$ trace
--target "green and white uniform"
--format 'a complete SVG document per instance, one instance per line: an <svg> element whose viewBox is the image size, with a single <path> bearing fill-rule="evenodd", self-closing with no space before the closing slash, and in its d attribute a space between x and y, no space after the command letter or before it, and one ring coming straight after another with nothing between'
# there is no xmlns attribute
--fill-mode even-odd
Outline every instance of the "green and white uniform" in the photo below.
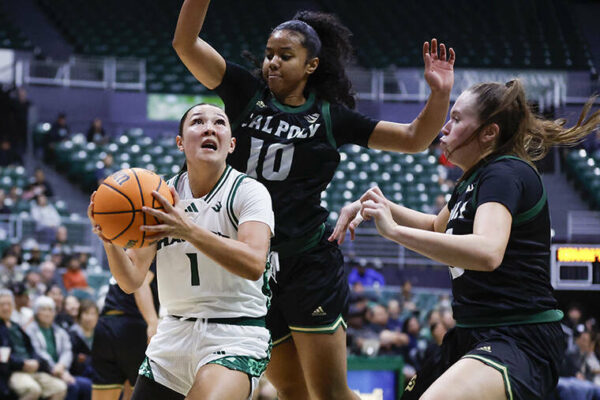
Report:
<svg viewBox="0 0 600 400"><path fill-rule="evenodd" d="M263 277L253 282L231 273L186 241L172 238L166 238L157 243L157 267L158 287L160 302L169 315L159 323L158 329L146 351L147 359L140 369L140 373L173 390L186 395L191 387L198 369L208 363L218 363L231 369L243 371L256 381L265 369L270 353L270 335L265 326L264 318L267 313L270 293L268 285L269 271L268 265ZM202 198L193 198L186 171L167 182L180 194L180 204L195 223L217 235L237 240L237 227L247 221L265 222L274 233L274 220L270 195L262 184L227 166L214 188Z"/></svg>

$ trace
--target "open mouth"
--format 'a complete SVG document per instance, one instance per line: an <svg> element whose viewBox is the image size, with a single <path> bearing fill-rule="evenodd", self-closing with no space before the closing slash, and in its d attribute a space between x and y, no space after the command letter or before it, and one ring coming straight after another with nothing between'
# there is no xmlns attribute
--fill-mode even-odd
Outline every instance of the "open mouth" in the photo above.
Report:
<svg viewBox="0 0 600 400"><path fill-rule="evenodd" d="M207 149L215 151L217 150L217 144L211 141L206 141L208 142L204 142L201 146L202 149Z"/></svg>

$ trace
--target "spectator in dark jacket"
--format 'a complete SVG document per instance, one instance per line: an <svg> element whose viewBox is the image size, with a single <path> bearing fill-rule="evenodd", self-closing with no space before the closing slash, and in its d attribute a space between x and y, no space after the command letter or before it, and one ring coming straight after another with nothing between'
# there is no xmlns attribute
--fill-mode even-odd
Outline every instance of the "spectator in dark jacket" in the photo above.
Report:
<svg viewBox="0 0 600 400"><path fill-rule="evenodd" d="M42 397L52 400L61 400L65 398L67 388L65 383L51 375L48 363L35 352L29 337L17 324L10 321L10 316L13 310L14 302L12 292L5 289L0 289L0 343L7 344L10 349L10 353L8 361L8 369L10 373L8 384L9 388L16 393L20 400L35 400Z"/></svg>

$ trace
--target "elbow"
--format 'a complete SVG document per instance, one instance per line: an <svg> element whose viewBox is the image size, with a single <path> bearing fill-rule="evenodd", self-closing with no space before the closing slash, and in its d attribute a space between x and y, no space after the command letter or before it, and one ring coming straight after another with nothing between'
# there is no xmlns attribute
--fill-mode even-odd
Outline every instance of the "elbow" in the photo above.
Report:
<svg viewBox="0 0 600 400"><path fill-rule="evenodd" d="M484 263L486 271L491 272L495 271L502 263L504 254L499 252L490 252L486 258L485 256L485 260Z"/></svg>
<svg viewBox="0 0 600 400"><path fill-rule="evenodd" d="M141 286L142 281L140 283L136 285L136 282L118 282L119 287L127 294L134 294Z"/></svg>
<svg viewBox="0 0 600 400"><path fill-rule="evenodd" d="M265 267L264 263L261 264L253 265L248 274L247 280L248 279L252 281L256 281L260 279L263 275L264 273Z"/></svg>
<svg viewBox="0 0 600 400"><path fill-rule="evenodd" d="M185 53L187 49L191 47L194 44L181 39L176 36L175 36L172 41L172 46L175 51L178 55L181 55Z"/></svg>

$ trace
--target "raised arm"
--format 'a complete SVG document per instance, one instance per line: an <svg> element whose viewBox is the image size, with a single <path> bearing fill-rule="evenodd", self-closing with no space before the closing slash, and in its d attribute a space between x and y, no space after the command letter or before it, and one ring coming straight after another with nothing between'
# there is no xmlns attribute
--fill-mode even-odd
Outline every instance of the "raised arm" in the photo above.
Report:
<svg viewBox="0 0 600 400"><path fill-rule="evenodd" d="M221 82L225 73L226 63L224 59L215 49L202 39L198 37L205 19L210 0L185 0L181 8L172 44L180 59L197 80L209 89L213 89L218 86Z"/></svg>
<svg viewBox="0 0 600 400"><path fill-rule="evenodd" d="M424 77L431 89L431 93L424 108L416 119L409 124L405 124L386 121L380 121L373 130L368 143L369 148L390 151L413 153L425 150L439 133L446 119L450 100L450 92L452 88L454 79L453 67L455 60L455 54L452 48L449 49L449 57L446 61L446 48L444 44L440 44L440 53L438 57L437 40L433 39L431 45L431 52L428 41L423 44L423 57L425 65Z"/></svg>
<svg viewBox="0 0 600 400"><path fill-rule="evenodd" d="M255 221L248 221L241 224L238 228L238 236L237 240L219 236L193 222L178 205L179 197L176 191L170 188L175 200L175 205L171 205L166 199L157 192L153 192L154 197L163 205L165 212L144 206L143 211L158 218L162 224L142 227L150 236L154 240L159 240L165 237L173 237L183 239L190 243L231 273L253 281L260 278L265 269L271 234L270 228L266 223Z"/></svg>

